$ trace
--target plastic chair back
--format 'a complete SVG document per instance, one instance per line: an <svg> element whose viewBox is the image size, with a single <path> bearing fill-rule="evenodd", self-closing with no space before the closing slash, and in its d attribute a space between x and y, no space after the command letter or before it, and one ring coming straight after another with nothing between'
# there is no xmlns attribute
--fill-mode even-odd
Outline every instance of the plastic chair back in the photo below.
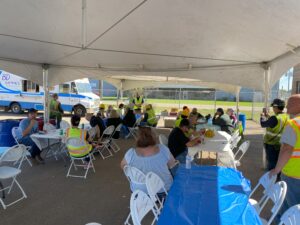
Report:
<svg viewBox="0 0 300 225"><path fill-rule="evenodd" d="M260 211L260 213L267 204L270 199L273 203L274 204L271 210L272 215L271 216L267 222L267 225L270 225L273 221L278 212L282 205L286 195L287 189L287 185L284 181L280 181L273 185L271 189L267 194L267 198L266 199L263 203Z"/></svg>
<svg viewBox="0 0 300 225"><path fill-rule="evenodd" d="M26 150L26 146L21 144L19 145L17 145L13 146L5 151L1 156L0 158L0 162L16 162L20 160L23 156L23 154Z"/></svg>
<svg viewBox="0 0 300 225"><path fill-rule="evenodd" d="M132 193L130 201L130 211L132 219L134 225L141 225L141 222L146 215L147 215L151 210L155 217L155 219L157 219L157 215L155 211L153 202L151 200L148 196L148 195L141 191L139 190L137 190Z"/></svg>
<svg viewBox="0 0 300 225"><path fill-rule="evenodd" d="M11 131L12 133L12 135L17 145L18 144L19 144L17 136L17 134L19 131L19 127L13 127Z"/></svg>
<svg viewBox="0 0 300 225"><path fill-rule="evenodd" d="M60 122L60 128L62 129L66 129L71 127L69 123L67 121L63 120Z"/></svg>
<svg viewBox="0 0 300 225"><path fill-rule="evenodd" d="M168 140L166 136L162 134L160 134L159 137L159 143L164 145L167 146L168 146Z"/></svg>
<svg viewBox="0 0 300 225"><path fill-rule="evenodd" d="M258 183L254 188L251 193L249 197L251 197L256 191L259 187L260 186L262 186L264 189L263 193L266 194L267 194L267 192L271 190L272 186L275 184L276 180L276 176L272 176L270 179L269 174L269 172L266 173L260 178Z"/></svg>
<svg viewBox="0 0 300 225"><path fill-rule="evenodd" d="M250 141L248 140L246 141L245 141L240 145L238 151L235 153L234 158L235 156L235 160L240 161L243 157L249 148L250 146Z"/></svg>
<svg viewBox="0 0 300 225"><path fill-rule="evenodd" d="M280 225L296 225L300 224L300 204L290 207L290 208L283 214L280 220L282 221L278 224Z"/></svg>
<svg viewBox="0 0 300 225"><path fill-rule="evenodd" d="M146 175L140 170L135 167L129 166L130 165L125 165L123 169L124 173L130 183L131 182L138 184L145 184L146 180Z"/></svg>
<svg viewBox="0 0 300 225"><path fill-rule="evenodd" d="M150 197L154 204L158 200L161 205L162 203L159 199L157 195L159 193L166 192L164 193L168 194L165 188L165 185L161 178L156 174L152 172L148 172L146 176L146 185L148 193Z"/></svg>

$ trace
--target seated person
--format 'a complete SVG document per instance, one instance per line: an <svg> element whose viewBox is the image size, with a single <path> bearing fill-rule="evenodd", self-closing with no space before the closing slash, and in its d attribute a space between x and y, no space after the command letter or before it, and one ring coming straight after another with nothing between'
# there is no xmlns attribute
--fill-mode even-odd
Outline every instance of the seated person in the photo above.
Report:
<svg viewBox="0 0 300 225"><path fill-rule="evenodd" d="M137 168L146 174L149 172L153 172L159 176L163 181L165 185L166 190L169 190L172 184L173 180L169 168L172 168L175 164L175 160L167 147L163 145L156 143L156 139L150 127L139 127L138 136L136 143L136 148L130 148L126 153L121 163L122 170L125 165L133 166ZM131 190L134 191L137 187L131 184ZM147 193L146 187L144 192Z"/></svg>
<svg viewBox="0 0 300 225"><path fill-rule="evenodd" d="M110 117L110 114L113 109L114 109L112 105L109 105L107 110L106 113L106 117Z"/></svg>
<svg viewBox="0 0 300 225"><path fill-rule="evenodd" d="M96 129L96 140L99 140L102 135L104 130L105 130L105 127L104 122L101 117L97 115L98 116L93 115L93 113L86 113L86 116L85 117L88 122L89 120L89 122L91 126L92 127Z"/></svg>
<svg viewBox="0 0 300 225"><path fill-rule="evenodd" d="M118 110L117 111L121 118L123 118L123 117L125 113L124 110L125 112L125 108L123 103L120 103L118 107Z"/></svg>
<svg viewBox="0 0 300 225"><path fill-rule="evenodd" d="M17 134L18 141L20 144L24 144L25 146L29 146L31 147L30 152L32 158L38 163L44 163L44 161L40 154L42 154L40 150L33 140L31 139L30 135L38 132L38 123L36 119L37 115L37 110L36 110L32 108L28 110L28 118L23 119L20 123L19 126L19 134Z"/></svg>
<svg viewBox="0 0 300 225"><path fill-rule="evenodd" d="M78 128L78 127L80 123L80 116L76 115L72 115L71 120L71 128L67 128L66 131L66 137L69 138L73 137L76 138L80 138L81 141L83 145L81 146L73 146L69 145L67 146L69 153L72 157L78 158L82 158L88 155L92 150L93 145L89 144L89 135L87 131L87 130L82 129ZM86 161L89 161L88 157L87 159L86 157Z"/></svg>
<svg viewBox="0 0 300 225"><path fill-rule="evenodd" d="M221 130L226 132L231 135L233 133L234 129L234 128L231 121L229 116L226 114L224 114L224 112L222 108L218 108L217 111L214 116L212 121L213 123L213 125L217 125L220 126Z"/></svg>
<svg viewBox="0 0 300 225"><path fill-rule="evenodd" d="M202 119L205 117L197 111L197 108L193 108L190 114L190 116L193 115L195 115L197 120Z"/></svg>
<svg viewBox="0 0 300 225"><path fill-rule="evenodd" d="M175 127L171 132L168 139L168 146L175 159L179 161L180 163L185 164L186 156L188 152L188 147L191 147L199 143L200 143L200 137L199 137L192 139L188 138L185 134L189 131L190 124L188 119L182 119L179 125L179 127Z"/></svg>
<svg viewBox="0 0 300 225"><path fill-rule="evenodd" d="M178 118L175 122L175 127L179 127L180 122L184 119L187 119L189 115L189 111L190 110L186 109L184 110L180 113L180 114Z"/></svg>
<svg viewBox="0 0 300 225"><path fill-rule="evenodd" d="M123 125L127 127L133 127L136 121L136 118L133 111L130 107L127 107L126 110L125 115L123 119Z"/></svg>
<svg viewBox="0 0 300 225"><path fill-rule="evenodd" d="M232 122L232 125L235 127L238 121L233 109L232 108L228 108L226 112L226 113L230 118Z"/></svg>
<svg viewBox="0 0 300 225"><path fill-rule="evenodd" d="M63 110L62 110L60 102L58 100L58 95L55 93L54 93L50 102L50 118L52 119L56 119L56 128L59 129L60 127L60 123L62 119Z"/></svg>
<svg viewBox="0 0 300 225"><path fill-rule="evenodd" d="M133 106L134 104L133 108L136 114L140 114L141 113L142 105L144 104L144 100L142 96L140 96L140 95L137 91L136 96L132 101Z"/></svg>
<svg viewBox="0 0 300 225"><path fill-rule="evenodd" d="M99 109L99 111L97 115L101 117L103 120L106 116L105 109L105 104L101 103L103 104L100 104Z"/></svg>
<svg viewBox="0 0 300 225"><path fill-rule="evenodd" d="M108 118L106 123L107 127L111 126L112 124L115 128L116 129L118 125L122 123L122 119L119 116L119 115L115 109L113 109L110 113L110 117ZM119 137L119 132L115 132L113 136L114 139L118 139Z"/></svg>
<svg viewBox="0 0 300 225"><path fill-rule="evenodd" d="M155 127L157 126L157 122L158 122L156 117L155 112L153 109L152 105L151 104L147 104L149 105L146 105L146 112L144 113L144 117L142 122L146 123L147 125L151 127Z"/></svg>

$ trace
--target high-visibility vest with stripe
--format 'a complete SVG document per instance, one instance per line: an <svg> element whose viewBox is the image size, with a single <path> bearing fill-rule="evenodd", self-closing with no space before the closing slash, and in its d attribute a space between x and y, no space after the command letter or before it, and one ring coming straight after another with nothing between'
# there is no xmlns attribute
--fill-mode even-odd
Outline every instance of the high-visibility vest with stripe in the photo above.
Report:
<svg viewBox="0 0 300 225"><path fill-rule="evenodd" d="M141 108L140 104L141 106L143 99L140 95L139 99L135 98L134 101L134 105L135 103L134 107L135 111L137 109L141 109Z"/></svg>
<svg viewBox="0 0 300 225"><path fill-rule="evenodd" d="M87 131L77 128L68 128L66 131L66 136L69 138L73 137L74 138L80 138L82 145L77 146L67 145L67 149L68 149L70 155L74 157L82 157L86 155L92 150L92 146L86 142L86 139Z"/></svg>
<svg viewBox="0 0 300 225"><path fill-rule="evenodd" d="M183 118L180 116L175 122L175 127L179 127L180 123L181 122Z"/></svg>
<svg viewBox="0 0 300 225"><path fill-rule="evenodd" d="M155 113L153 109L150 109L146 111L148 115L147 123L150 125L158 124L157 123L157 121Z"/></svg>
<svg viewBox="0 0 300 225"><path fill-rule="evenodd" d="M288 122L288 126L291 126L295 132L296 136L296 142L293 151L292 155L287 163L282 170L282 173L286 176L295 178L300 179L300 117L296 117L298 118L290 120Z"/></svg>
<svg viewBox="0 0 300 225"><path fill-rule="evenodd" d="M274 145L280 145L281 132L282 133L284 129L284 128L287 123L288 119L289 118L287 114L283 113L281 114L277 114L276 117L278 122L276 126L273 128L268 127L266 130L266 134L264 136L264 142L265 144Z"/></svg>

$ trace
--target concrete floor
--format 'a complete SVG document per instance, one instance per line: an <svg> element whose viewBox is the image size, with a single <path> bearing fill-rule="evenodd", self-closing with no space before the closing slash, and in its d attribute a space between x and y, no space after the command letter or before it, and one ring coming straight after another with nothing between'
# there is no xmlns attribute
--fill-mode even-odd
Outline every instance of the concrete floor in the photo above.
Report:
<svg viewBox="0 0 300 225"><path fill-rule="evenodd" d="M83 225L89 222L97 222L103 225L121 225L125 220L129 212L129 202L130 194L129 185L119 165L125 153L134 143L133 139L126 140L122 140L117 141L121 147L121 151L115 154L113 157L103 160L98 155L95 164L96 173L91 172L88 176L86 180L77 178L66 178L67 168L61 159L57 161L53 158L49 158L44 165L38 165L30 168L27 164L23 167L22 173L18 179L29 197L3 211L0 207L0 225ZM251 145L249 150L245 157L239 170L243 172L244 176L250 180L253 187L259 178L264 172L262 168L262 131L256 123L247 120L247 128L245 138L251 141ZM161 129L161 133L168 133L169 129ZM14 193L9 197L16 197Z"/></svg>

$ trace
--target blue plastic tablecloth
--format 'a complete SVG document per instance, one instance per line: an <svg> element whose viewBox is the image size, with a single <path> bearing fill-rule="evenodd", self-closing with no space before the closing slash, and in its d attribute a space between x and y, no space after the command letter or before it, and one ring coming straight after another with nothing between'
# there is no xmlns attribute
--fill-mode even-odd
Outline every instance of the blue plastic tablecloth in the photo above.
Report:
<svg viewBox="0 0 300 225"><path fill-rule="evenodd" d="M158 225L251 225L261 225L261 222L254 208L248 203L248 196L251 190L249 181L243 177L241 173L233 169L213 166L197 166L193 165L191 169L185 169L184 165L179 167L175 179L163 208L162 214L159 218Z"/></svg>

